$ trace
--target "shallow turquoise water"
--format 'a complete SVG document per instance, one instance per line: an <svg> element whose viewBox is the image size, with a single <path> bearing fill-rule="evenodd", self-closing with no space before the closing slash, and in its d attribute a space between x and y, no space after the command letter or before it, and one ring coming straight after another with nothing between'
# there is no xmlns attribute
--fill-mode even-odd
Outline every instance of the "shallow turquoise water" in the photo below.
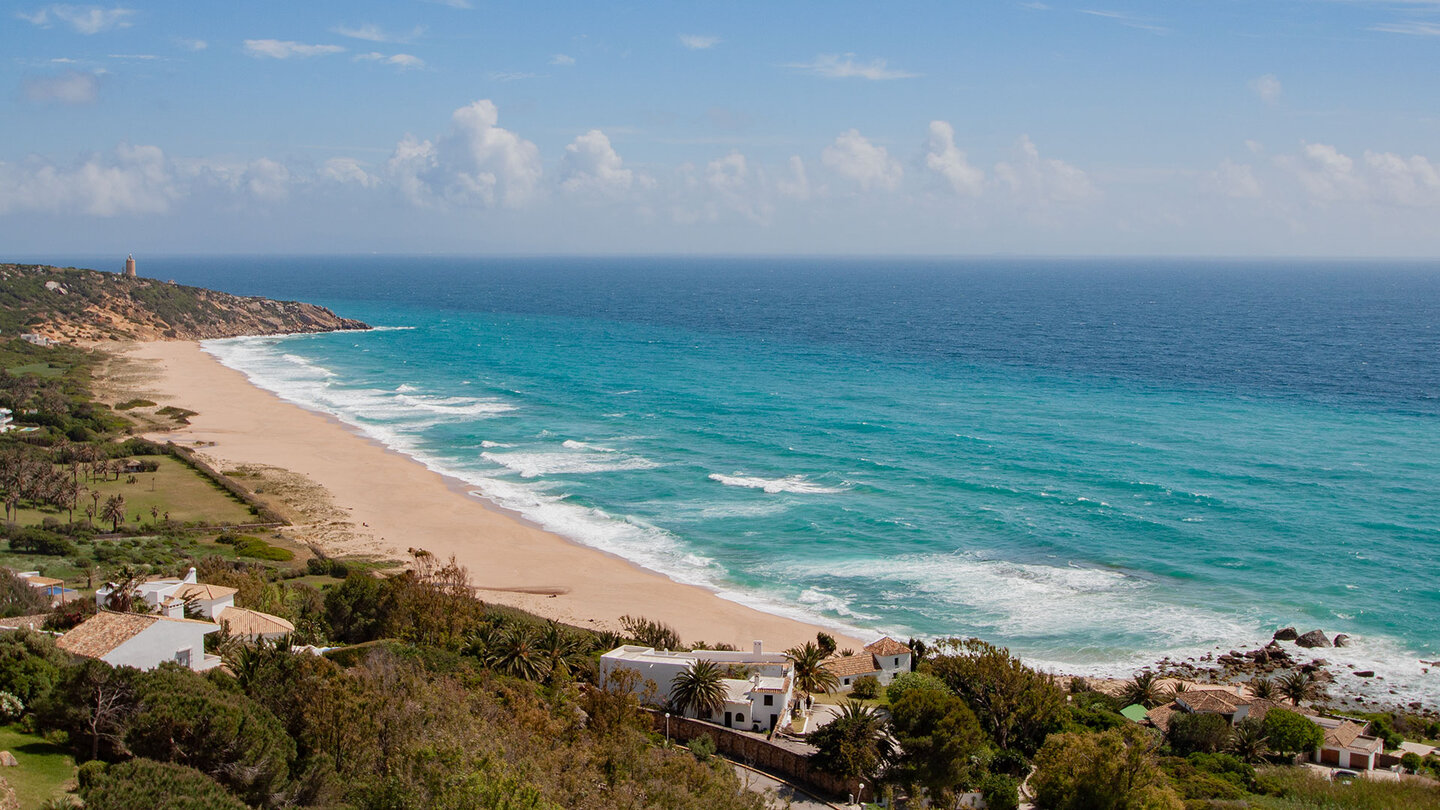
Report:
<svg viewBox="0 0 1440 810"><path fill-rule="evenodd" d="M904 635L982 635L1048 665L1102 671L1264 639L1280 624L1354 634L1359 645L1327 657L1380 670L1385 680L1368 688L1435 700L1440 686L1418 661L1439 656L1440 432L1437 428L1433 273L1393 267L1356 282L1353 270L1296 276L1305 268L1262 268L1231 276L1185 266L1162 274L1044 265L988 275L941 268L906 277L901 267L845 266L854 296L805 265L785 273L715 269L707 276L551 260L545 267L456 265L429 275L427 259L403 265L415 288L337 282L340 260L297 260L289 278L230 279L244 291L316 299L388 329L371 332L213 342L209 350L266 388L337 417L555 531L742 602L839 626ZM394 280L395 267L377 259L370 281Z"/></svg>

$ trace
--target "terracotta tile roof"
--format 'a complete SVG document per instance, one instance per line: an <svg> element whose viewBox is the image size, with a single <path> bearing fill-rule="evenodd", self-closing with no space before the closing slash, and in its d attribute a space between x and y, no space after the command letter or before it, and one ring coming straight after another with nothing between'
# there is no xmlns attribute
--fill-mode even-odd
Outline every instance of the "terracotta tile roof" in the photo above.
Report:
<svg viewBox="0 0 1440 810"><path fill-rule="evenodd" d="M912 650L907 646L887 636L866 646L864 650L878 657L906 655L912 654Z"/></svg>
<svg viewBox="0 0 1440 810"><path fill-rule="evenodd" d="M1291 708L1293 707L1284 707L1281 703L1267 699L1257 698L1253 698L1250 702L1250 707L1245 718L1252 718L1258 721L1263 720L1268 711L1276 707Z"/></svg>
<svg viewBox="0 0 1440 810"><path fill-rule="evenodd" d="M157 622L185 622L219 628L211 622L154 615L102 611L64 634L55 642L58 648L74 654L92 658L101 658Z"/></svg>
<svg viewBox="0 0 1440 810"><path fill-rule="evenodd" d="M879 668L876 664L873 656L867 653L840 658L833 658L823 662L822 666L833 673L838 678L843 678L879 672Z"/></svg>
<svg viewBox="0 0 1440 810"><path fill-rule="evenodd" d="M99 613L62 635L56 642L56 647L71 653L91 658L101 658L160 620L159 616L110 612Z"/></svg>
<svg viewBox="0 0 1440 810"><path fill-rule="evenodd" d="M1356 739L1363 735L1365 726L1350 721L1346 721L1333 728L1325 730L1325 747L1336 748L1349 748Z"/></svg>
<svg viewBox="0 0 1440 810"><path fill-rule="evenodd" d="M183 600L193 598L206 601L211 601L238 594L238 589L231 587L214 585L203 583L184 584L174 593L175 597Z"/></svg>
<svg viewBox="0 0 1440 810"><path fill-rule="evenodd" d="M1190 712L1206 713L1232 714L1241 706L1249 705L1252 701L1227 690L1215 689L1199 689L1182 692L1176 695L1174 699Z"/></svg>
<svg viewBox="0 0 1440 810"><path fill-rule="evenodd" d="M1150 709L1147 713L1147 718L1154 726L1162 731L1168 731L1169 722L1173 714L1181 710L1177 703L1173 702Z"/></svg>
<svg viewBox="0 0 1440 810"><path fill-rule="evenodd" d="M290 633L294 631L294 625L285 619L261 612L240 608L228 608L220 614L219 623L228 627L232 635L253 637L280 633Z"/></svg>
<svg viewBox="0 0 1440 810"><path fill-rule="evenodd" d="M48 614L37 614L4 618L0 618L0 629L24 629L29 628L40 629L49 617Z"/></svg>

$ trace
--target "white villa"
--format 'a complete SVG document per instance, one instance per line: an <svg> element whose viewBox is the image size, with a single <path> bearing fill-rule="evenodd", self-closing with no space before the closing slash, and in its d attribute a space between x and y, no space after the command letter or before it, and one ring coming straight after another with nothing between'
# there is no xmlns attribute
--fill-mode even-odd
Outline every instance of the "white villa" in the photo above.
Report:
<svg viewBox="0 0 1440 810"><path fill-rule="evenodd" d="M600 664L601 684L605 684L615 672L623 670L636 673L639 677L632 688L638 694L644 694L653 686L654 697L661 702L668 701L674 677L703 660L733 670L740 677L725 678L726 699L722 709L703 719L733 728L763 732L788 726L794 695L793 662L784 653L764 653L762 642L756 641L751 652L699 650L691 651L658 651L650 647L627 645L619 647L603 655Z"/></svg>
<svg viewBox="0 0 1440 810"><path fill-rule="evenodd" d="M113 666L129 666L149 670L171 660L195 671L208 670L220 664L220 657L204 654L204 639L207 634L217 632L221 627L211 622L154 615L102 611L64 634L55 642L58 648L74 654L103 661Z"/></svg>
<svg viewBox="0 0 1440 810"><path fill-rule="evenodd" d="M236 588L198 583L196 570L192 567L182 579L162 579L147 581L135 587L135 595L141 599L158 615L170 618L184 618L187 603L204 616L228 627L232 634L239 637L270 640L294 632L294 626L286 620L266 613L234 607ZM96 590L95 599L98 607L104 608L115 588L112 582Z"/></svg>
<svg viewBox="0 0 1440 810"><path fill-rule="evenodd" d="M913 654L909 647L887 636L866 646L861 654L832 658L821 664L837 677L837 691L845 692L850 690L858 678L869 675L876 678L882 686L888 685L899 674L910 671Z"/></svg>
<svg viewBox="0 0 1440 810"><path fill-rule="evenodd" d="M8 432L15 428L12 409L0 407L0 433Z"/></svg>

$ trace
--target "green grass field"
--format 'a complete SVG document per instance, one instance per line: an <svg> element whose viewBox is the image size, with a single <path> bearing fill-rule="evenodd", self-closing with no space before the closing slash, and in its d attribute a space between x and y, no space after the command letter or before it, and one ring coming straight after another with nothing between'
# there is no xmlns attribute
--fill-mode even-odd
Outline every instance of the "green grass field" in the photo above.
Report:
<svg viewBox="0 0 1440 810"><path fill-rule="evenodd" d="M46 741L37 735L23 733L12 725L0 727L0 750L11 751L18 763L18 767L5 768L1 774L14 789L21 808L36 808L47 799L63 795L73 784L76 767L73 758L61 748Z"/></svg>
<svg viewBox="0 0 1440 810"><path fill-rule="evenodd" d="M167 511L172 521L180 522L201 522L211 525L248 523L258 520L245 505L184 463L168 457L156 456L147 459L159 461L157 472L136 474L137 483L127 483L128 476L122 475L119 480L97 481L85 485L99 494L100 508L111 495L120 494L126 499L127 525L142 527L151 524L150 506L157 506L162 520ZM67 521L67 513L22 508L16 521L22 525L38 525L47 516ZM89 493L83 493L74 513L77 521L85 521L83 506L93 499ZM97 513L96 525L108 528L110 523L101 521Z"/></svg>
<svg viewBox="0 0 1440 810"><path fill-rule="evenodd" d="M29 374L44 378L56 378L61 376L68 370L69 366L55 365L46 362L14 366L7 369L12 375L22 375Z"/></svg>

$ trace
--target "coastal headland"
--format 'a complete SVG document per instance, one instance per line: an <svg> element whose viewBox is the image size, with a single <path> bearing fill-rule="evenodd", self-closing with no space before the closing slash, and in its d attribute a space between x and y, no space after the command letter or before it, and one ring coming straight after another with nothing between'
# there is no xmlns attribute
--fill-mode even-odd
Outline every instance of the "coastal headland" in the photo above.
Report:
<svg viewBox="0 0 1440 810"><path fill-rule="evenodd" d="M134 394L147 393L196 413L190 424L156 437L195 449L223 469L253 464L279 468L305 477L325 490L350 527L353 539L325 549L327 554L367 553L405 559L410 548L424 549L441 558L453 556L469 570L478 597L581 627L618 629L620 616L643 616L673 625L685 640L748 646L755 639L778 651L813 638L820 627L763 612L725 599L702 587L679 583L614 556L570 542L489 505L466 490L465 484L445 477L358 434L328 416L303 409L251 384L244 375L221 364L192 340L109 343L105 348L128 362L125 386ZM863 640L839 635L840 646L862 646Z"/></svg>

